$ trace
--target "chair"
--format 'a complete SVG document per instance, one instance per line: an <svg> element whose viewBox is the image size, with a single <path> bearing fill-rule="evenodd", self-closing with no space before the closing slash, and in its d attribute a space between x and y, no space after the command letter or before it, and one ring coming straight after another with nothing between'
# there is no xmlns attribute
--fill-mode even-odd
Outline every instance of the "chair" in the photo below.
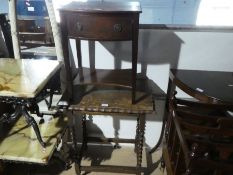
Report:
<svg viewBox="0 0 233 175"><path fill-rule="evenodd" d="M228 117L225 115L225 111L233 109L233 105L219 105L203 103L198 101L190 101L176 98L174 95L169 104L170 115L165 134L166 144L163 150L163 157L169 174L179 175L183 174L187 175L192 174L225 174L223 175L232 174L233 168L233 118Z"/></svg>

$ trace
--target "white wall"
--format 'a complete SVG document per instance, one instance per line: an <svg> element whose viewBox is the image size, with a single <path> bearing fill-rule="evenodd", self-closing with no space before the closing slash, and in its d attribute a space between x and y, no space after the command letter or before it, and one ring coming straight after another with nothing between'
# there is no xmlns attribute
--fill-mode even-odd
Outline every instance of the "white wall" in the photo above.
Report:
<svg viewBox="0 0 233 175"><path fill-rule="evenodd" d="M1 3L0 8L0 13L8 13L8 7L9 9L8 5L8 1L6 0L0 0L0 5Z"/></svg>
<svg viewBox="0 0 233 175"><path fill-rule="evenodd" d="M146 67L147 72L147 76L155 82L164 93L167 89L169 68L205 70L232 71L233 69L233 33L215 32L176 31L144 29L140 30L139 39L139 56L138 71L141 71L141 67ZM118 43L110 42L96 42L96 68L114 68L114 55L119 60L121 60L121 68L131 67L130 42L116 42ZM119 128L119 135L127 138L134 137L135 131L135 120L127 119L123 117L118 121L114 120L110 117L101 116L97 117L94 117L94 123L102 130L104 135L112 137L114 135L113 124L120 123ZM147 117L148 121L146 125L146 132L145 136L147 144L152 147L156 142L160 133L164 104L162 100L158 100L156 103L156 115ZM83 62L84 66L89 66L88 51L88 46L87 41L83 41L82 44ZM73 50L75 50L75 44L72 40L71 45ZM73 57L77 57L75 53ZM182 97L184 94L180 94Z"/></svg>

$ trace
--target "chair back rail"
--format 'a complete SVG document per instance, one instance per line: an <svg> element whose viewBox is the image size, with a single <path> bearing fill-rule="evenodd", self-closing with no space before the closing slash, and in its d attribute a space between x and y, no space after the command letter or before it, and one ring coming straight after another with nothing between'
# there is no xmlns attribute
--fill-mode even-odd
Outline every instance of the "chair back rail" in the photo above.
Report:
<svg viewBox="0 0 233 175"><path fill-rule="evenodd" d="M228 105L220 104L209 104L198 101L193 101L181 99L176 99L175 94L169 102L169 108L170 116L167 122L165 137L170 159L173 169L174 174L190 174L194 173L207 174L227 174L233 171L233 118L226 115L226 111L233 111L233 105L227 104Z"/></svg>

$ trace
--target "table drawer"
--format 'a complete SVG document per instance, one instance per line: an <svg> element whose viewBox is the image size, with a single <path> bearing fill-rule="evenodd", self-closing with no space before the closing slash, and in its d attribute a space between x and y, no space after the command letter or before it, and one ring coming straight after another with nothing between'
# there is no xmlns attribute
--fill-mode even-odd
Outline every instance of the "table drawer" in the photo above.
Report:
<svg viewBox="0 0 233 175"><path fill-rule="evenodd" d="M111 14L105 15L107 14L86 14L74 13L70 15L67 22L68 24L68 32L70 37L73 37L83 39L105 40L128 40L132 39L133 20L134 16L133 15Z"/></svg>

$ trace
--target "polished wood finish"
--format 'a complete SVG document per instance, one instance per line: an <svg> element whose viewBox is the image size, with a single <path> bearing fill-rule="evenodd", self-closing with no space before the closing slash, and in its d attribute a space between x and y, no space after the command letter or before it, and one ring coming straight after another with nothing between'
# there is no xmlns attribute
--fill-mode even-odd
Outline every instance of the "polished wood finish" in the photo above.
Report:
<svg viewBox="0 0 233 175"><path fill-rule="evenodd" d="M65 65L67 76L67 83L71 99L73 94L72 83L73 79L69 57L68 46L68 38L75 38L77 51L78 63L79 68L82 68L81 47L80 40L111 41L121 41L132 40L132 71L130 74L132 80L128 80L128 76L116 77L119 75L114 75L116 82L114 85L117 85L118 79L123 79L126 77L125 81L129 81L130 86L132 89L132 103L136 102L135 96L136 86L137 63L138 41L139 15L141 11L139 3L117 2L97 2L90 1L86 2L74 2L60 9L61 23L63 44ZM90 61L90 67L92 71L96 71L94 65ZM101 79L99 84L102 84ZM108 82L103 82L104 85Z"/></svg>
<svg viewBox="0 0 233 175"><path fill-rule="evenodd" d="M233 84L233 72L208 71L189 70L185 70L171 69L170 74L170 78L173 83L178 87L193 97L205 102L212 103L218 103L218 104L222 103L226 104L227 103L232 104L233 102L233 90L232 92Z"/></svg>
<svg viewBox="0 0 233 175"><path fill-rule="evenodd" d="M225 108L222 104L221 108L217 105L197 102L180 99L173 97L170 101L169 109L170 111L170 116L167 125L167 130L165 134L165 138L167 145L168 156L163 157L166 159L165 163L171 164L173 174L175 175L196 173L201 174L227 174L231 173L233 169L231 156L233 152L233 139L232 141L233 132L232 128L233 124L233 119L226 116L224 111L233 110L233 106L226 105Z"/></svg>
<svg viewBox="0 0 233 175"><path fill-rule="evenodd" d="M167 110L164 112L168 113L169 104L168 106L169 101L173 95L175 88L177 87L179 88L189 95L201 101L210 105L215 103L215 107L228 106L232 106L233 102L233 72L210 71L189 70L175 69L171 69L170 72L168 88L167 93L166 106ZM168 114L164 115L161 135L157 144L150 152L154 152L159 146L162 142L163 137Z"/></svg>
<svg viewBox="0 0 233 175"><path fill-rule="evenodd" d="M112 2L114 1L110 2L106 1L107 2L93 1L89 1L84 3L80 2L73 2L65 6L60 9L61 11L74 12L93 13L111 13L109 14L116 13L130 13L134 12L136 13L140 13L141 11L140 3L138 2Z"/></svg>
<svg viewBox="0 0 233 175"><path fill-rule="evenodd" d="M145 114L154 112L154 105L152 97L148 93L136 92L137 76L137 63L139 15L141 11L139 3L117 2L97 2L90 1L86 2L74 2L60 9L61 23L65 65L67 76L67 88L66 92L69 98L68 103L60 102L64 104L69 104L71 98L71 104L68 109L82 117L83 141L79 156L76 142L75 132L72 128L72 137L76 154L76 173L80 174L82 170L89 171L118 172L132 173L141 174L142 151L145 128ZM120 70L119 69L113 70L96 69L93 53L89 52L90 60L90 69L83 67L82 63L81 44L80 40L89 40L89 47L95 50L93 41L132 41L132 69ZM135 144L135 150L137 157L137 163L136 167L114 166L93 166L89 167L81 166L81 161L84 151L87 147L87 142L91 139L105 142L110 141L115 141L116 147L120 141ZM135 115L137 120L136 135L136 139L115 139L109 138L105 139L89 138L86 131L86 119L87 115L96 115L94 114L107 115L112 115L116 117L120 115ZM68 38L72 38L76 39L76 46L78 61L77 77L73 77L71 68L68 49ZM87 90L85 85L88 85L92 87ZM148 85L145 82L144 86Z"/></svg>
<svg viewBox="0 0 233 175"><path fill-rule="evenodd" d="M69 37L76 38L94 40L131 40L132 38L132 23L135 22L131 19L136 18L132 15L119 14L117 15L115 14L106 16L106 14L87 14L89 15L80 14L72 13L74 14L69 14L69 17L67 22L68 28Z"/></svg>
<svg viewBox="0 0 233 175"><path fill-rule="evenodd" d="M74 81L75 84L92 85L90 84L99 85L120 86L130 88L131 88L132 81L131 80L131 76L132 70L130 69L125 69L121 70L117 69L113 70L101 69L96 69L93 71L89 68L82 67L84 68L78 68L78 73ZM121 78L118 77L123 77Z"/></svg>

